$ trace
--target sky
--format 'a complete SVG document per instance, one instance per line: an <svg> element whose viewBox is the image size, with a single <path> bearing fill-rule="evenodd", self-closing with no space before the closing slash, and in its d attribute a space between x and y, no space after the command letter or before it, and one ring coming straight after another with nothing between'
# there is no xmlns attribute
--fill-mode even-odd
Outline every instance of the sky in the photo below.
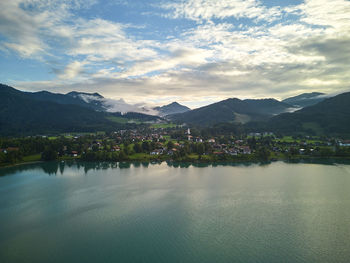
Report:
<svg viewBox="0 0 350 263"><path fill-rule="evenodd" d="M129 103L145 103L160 105L176 101L193 108L228 98L275 98L280 99L306 92L318 91L328 93L338 93L350 90L350 1L346 0L283 0L186 0L159 1L151 0L0 0L0 82L22 90L31 91L47 90L51 92L66 93L70 91L97 92L106 97L116 99L122 98Z"/></svg>

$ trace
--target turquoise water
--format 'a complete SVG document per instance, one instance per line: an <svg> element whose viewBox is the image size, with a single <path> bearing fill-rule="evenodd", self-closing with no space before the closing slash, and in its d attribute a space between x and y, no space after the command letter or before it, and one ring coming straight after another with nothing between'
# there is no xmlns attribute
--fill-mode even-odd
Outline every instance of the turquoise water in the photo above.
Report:
<svg viewBox="0 0 350 263"><path fill-rule="evenodd" d="M48 163L0 169L0 196L0 262L212 262L350 262L350 165L292 164L277 162L269 165L188 167L184 168L169 166L165 163L159 164L126 164L90 163L86 164Z"/></svg>

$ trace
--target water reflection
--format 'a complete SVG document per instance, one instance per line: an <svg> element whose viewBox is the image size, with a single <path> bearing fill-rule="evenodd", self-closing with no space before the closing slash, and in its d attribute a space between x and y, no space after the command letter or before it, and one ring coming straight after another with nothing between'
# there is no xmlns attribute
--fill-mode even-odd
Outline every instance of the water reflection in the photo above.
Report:
<svg viewBox="0 0 350 263"><path fill-rule="evenodd" d="M255 163L249 162L239 162L241 163L227 162L205 163L199 162L195 163L185 162L165 161L167 162L92 162L70 161L61 161L57 162L45 162L33 164L26 164L3 168L0 168L0 176L9 175L18 172L39 168L49 175L63 175L66 168L76 167L78 170L83 169L86 175L89 171L97 170L118 169L130 169L131 167L140 168L145 168L162 165L175 168L185 168L194 167L198 168L230 166L235 167L248 167L253 165L264 166L269 166L272 162ZM350 164L350 160L342 159L301 159L297 160L292 160L284 161L284 163L296 164L300 163L311 164L334 165L339 164Z"/></svg>
<svg viewBox="0 0 350 263"><path fill-rule="evenodd" d="M70 161L36 164L0 169L1 174L16 174L0 178L0 262L194 262L281 262L291 263L318 262L349 262L350 196L350 166L345 165L333 166L328 165L288 164L281 162L263 165L248 163L241 164L233 163L144 163L74 162Z"/></svg>

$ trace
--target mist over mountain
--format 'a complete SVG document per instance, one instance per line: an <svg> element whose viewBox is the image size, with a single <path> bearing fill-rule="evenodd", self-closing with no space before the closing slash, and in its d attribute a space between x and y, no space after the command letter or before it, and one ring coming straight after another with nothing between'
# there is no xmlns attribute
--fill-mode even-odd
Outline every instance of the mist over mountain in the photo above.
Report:
<svg viewBox="0 0 350 263"><path fill-rule="evenodd" d="M252 99L242 100L235 98L231 98L209 105L179 114L175 114L168 117L175 121L194 124L198 125L207 126L222 122L241 123L243 124L252 121L263 121L274 115L289 111L292 107L291 105L272 99Z"/></svg>
<svg viewBox="0 0 350 263"><path fill-rule="evenodd" d="M149 115L137 112L116 112L112 113L105 111L105 104L101 102L104 98L97 93L85 93L73 92L66 94L59 94L47 92L46 91L33 93L29 92L23 92L6 85L0 84L0 134L5 136L36 134L67 132L80 132L103 131L114 130L120 128L135 127L135 123L152 122L157 122L162 119L157 116Z"/></svg>
<svg viewBox="0 0 350 263"><path fill-rule="evenodd" d="M124 99L114 99L106 98L101 95L97 93L91 93L77 92L73 91L75 92L70 92L65 94L74 98L81 101L81 103L86 103L92 108L99 111L128 113L126 112L135 112L152 115L157 115L158 112L144 104L131 104L127 103Z"/></svg>
<svg viewBox="0 0 350 263"><path fill-rule="evenodd" d="M107 109L102 102L103 97L100 94L96 93L91 94L89 93L72 92L65 94L53 93L46 91L41 91L39 92L25 92L28 98L41 101L47 101L54 102L60 104L66 104L77 105L92 109L98 111L104 111Z"/></svg>
<svg viewBox="0 0 350 263"><path fill-rule="evenodd" d="M314 92L310 93L305 93L292 97L282 100L282 102L289 104L296 107L301 107L301 108L314 105L322 101L327 98L326 94L318 92Z"/></svg>
<svg viewBox="0 0 350 263"><path fill-rule="evenodd" d="M97 93L70 92L66 94L51 93L46 91L36 92L22 92L6 85L0 84L1 103L0 108L0 133L8 135L17 134L69 131L78 131L109 130L119 127L123 124L135 124L160 122L165 121L159 115L177 123L201 126L212 126L219 123L243 124L249 130L271 130L279 132L292 133L302 132L312 134L350 133L350 93L344 93L331 98L326 98L324 94L318 93L303 94L281 101L274 99L249 99L241 100L237 98L232 98L191 110L187 107L175 102L159 107L152 108L143 106L143 104L129 104L122 100L110 100ZM297 110L301 105L300 101L317 104ZM317 99L322 101L317 103Z"/></svg>
<svg viewBox="0 0 350 263"><path fill-rule="evenodd" d="M54 102L55 99L64 97L43 93L40 93L38 98L33 94L19 91L8 86L0 85L0 95L1 99L0 112L0 134L4 135L27 134L31 134L35 133L40 134L48 132L81 131L94 131L116 126L118 126L105 118L105 113L96 111L88 107L68 103L68 100L60 103ZM48 94L49 100L43 100Z"/></svg>
<svg viewBox="0 0 350 263"><path fill-rule="evenodd" d="M145 114L153 115L157 115L159 113L157 111L143 104L130 104L126 102L122 99L118 99L120 100L106 98L98 93L90 93L73 91L66 94L53 93L46 91L41 91L37 92L24 92L27 96L29 98L40 101L47 101L54 102L60 104L65 104L76 105L103 112L119 112L123 113L132 112L137 112Z"/></svg>
<svg viewBox="0 0 350 263"><path fill-rule="evenodd" d="M310 134L344 134L350 132L350 92L346 92L330 98L328 98L312 106L307 107L292 113L287 113L276 116L270 119L268 123L268 126L273 129L280 132L293 132L298 133L302 132Z"/></svg>

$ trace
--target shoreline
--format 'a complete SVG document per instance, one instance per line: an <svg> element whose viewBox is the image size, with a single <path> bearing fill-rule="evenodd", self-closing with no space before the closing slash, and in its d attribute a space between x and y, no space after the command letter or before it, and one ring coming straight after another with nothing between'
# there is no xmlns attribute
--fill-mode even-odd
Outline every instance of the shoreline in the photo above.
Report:
<svg viewBox="0 0 350 263"><path fill-rule="evenodd" d="M4 165L5 166L0 165L0 169L3 168L9 168L13 167L18 166L29 164L45 163L45 161L30 161L28 162L21 162L12 164L8 164Z"/></svg>
<svg viewBox="0 0 350 263"><path fill-rule="evenodd" d="M345 162L350 162L350 157L312 157L306 156L302 158L289 158L291 159L283 158L272 158L268 160L221 160L216 161L196 160L188 161L180 160L182 161L156 159L152 160L133 160L113 161L109 161L93 160L89 161L78 158L51 160L53 161L37 161L23 162L1 166L0 165L0 169L5 168L9 168L26 165L55 162L70 162L75 161L81 163L95 163L93 162L106 163L131 164L136 163L158 164L165 163L177 165L185 164L186 165L203 165L207 164L209 165L248 164L259 164L263 165L270 164L275 162L298 163L312 163L325 162L329 161L331 165L338 162L348 164Z"/></svg>

